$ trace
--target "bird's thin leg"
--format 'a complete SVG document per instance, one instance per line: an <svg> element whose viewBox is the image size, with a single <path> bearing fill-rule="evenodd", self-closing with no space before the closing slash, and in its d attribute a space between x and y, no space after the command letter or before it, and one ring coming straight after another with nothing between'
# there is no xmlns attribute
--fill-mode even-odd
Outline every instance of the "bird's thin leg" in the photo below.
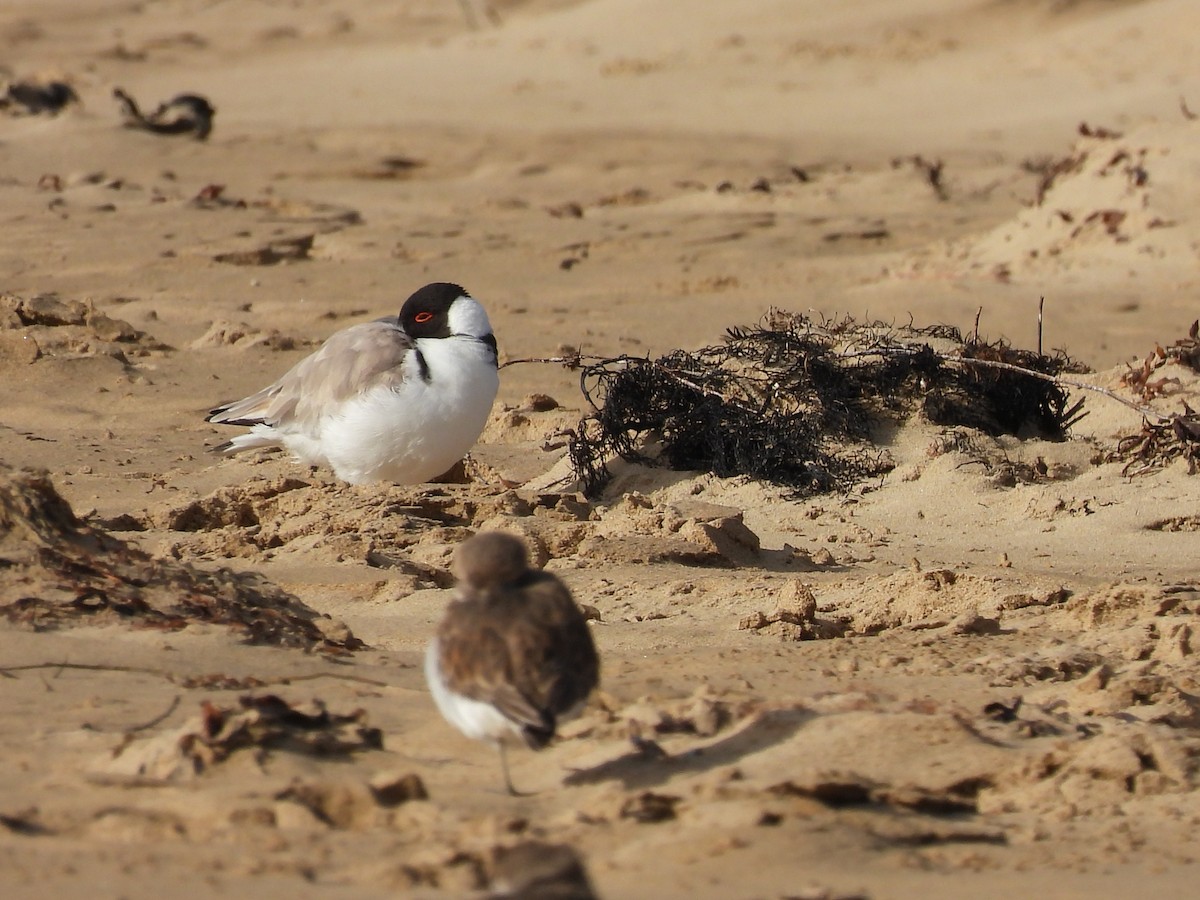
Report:
<svg viewBox="0 0 1200 900"><path fill-rule="evenodd" d="M503 741L498 741L497 743L506 789L510 796L522 796L514 787L511 780L507 760L506 746Z"/></svg>

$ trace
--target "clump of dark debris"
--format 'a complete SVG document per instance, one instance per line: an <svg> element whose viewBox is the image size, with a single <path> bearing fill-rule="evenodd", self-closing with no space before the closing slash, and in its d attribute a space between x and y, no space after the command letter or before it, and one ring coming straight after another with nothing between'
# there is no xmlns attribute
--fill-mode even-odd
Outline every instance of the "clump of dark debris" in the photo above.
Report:
<svg viewBox="0 0 1200 900"><path fill-rule="evenodd" d="M134 99L120 88L114 88L113 95L119 106L125 127L143 130L162 135L189 135L198 140L206 140L211 132L216 111L209 101L201 95L188 93L180 94L161 104L153 112L143 113Z"/></svg>
<svg viewBox="0 0 1200 900"><path fill-rule="evenodd" d="M363 646L350 634L327 636L320 626L321 617L294 597L259 576L223 570L207 571L172 561L153 558L136 547L80 521L44 472L15 471L0 464L0 618L38 630L85 623L127 622L137 627L176 631L196 621L229 627L251 643L341 652Z"/></svg>
<svg viewBox="0 0 1200 900"><path fill-rule="evenodd" d="M59 80L44 81L33 79L8 83L0 97L0 112L12 115L37 115L41 114L56 115L69 105L80 103L79 96L69 83Z"/></svg>
<svg viewBox="0 0 1200 900"><path fill-rule="evenodd" d="M755 327L729 329L724 343L692 352L678 350L657 359L622 356L583 367L580 385L596 411L582 422L569 448L574 469L590 495L600 490L610 476L605 463L614 456L631 461L661 463L674 469L710 471L722 477L746 475L789 487L799 496L845 489L890 471L893 462L871 438L879 427L919 412L938 425L972 427L991 434L1035 435L1059 440L1083 414L1081 401L1070 405L1068 392L1055 378L1062 373L1087 371L1061 351L1049 354L1015 349L1003 340L990 342L945 325L923 328L841 320L817 322L801 314L773 310Z"/></svg>
<svg viewBox="0 0 1200 900"><path fill-rule="evenodd" d="M189 759L198 773L226 759L236 750L244 748L280 748L313 755L331 757L371 749L382 749L382 731L366 725L366 713L359 708L348 714L331 714L319 700L313 700L312 712L296 707L276 695L247 695L239 698L239 708L222 708L205 701L198 724L178 740L179 753Z"/></svg>

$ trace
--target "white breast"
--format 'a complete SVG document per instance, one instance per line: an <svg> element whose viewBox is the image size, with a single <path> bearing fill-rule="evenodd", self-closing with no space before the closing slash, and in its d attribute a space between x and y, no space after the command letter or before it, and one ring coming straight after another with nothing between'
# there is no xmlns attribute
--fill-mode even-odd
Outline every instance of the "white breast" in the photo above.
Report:
<svg viewBox="0 0 1200 900"><path fill-rule="evenodd" d="M469 738L482 741L525 744L519 727L490 704L474 700L452 692L445 686L438 660L438 643L435 638L428 647L425 659L425 674L432 695L439 711L446 720Z"/></svg>
<svg viewBox="0 0 1200 900"><path fill-rule="evenodd" d="M426 365L423 370L415 352L410 351L404 363L405 378L398 386L375 386L338 405L321 419L318 439L322 457L342 480L352 483L383 481L412 484L426 482L446 472L470 450L484 428L499 387L498 372L489 347L474 339L452 337L418 341Z"/></svg>

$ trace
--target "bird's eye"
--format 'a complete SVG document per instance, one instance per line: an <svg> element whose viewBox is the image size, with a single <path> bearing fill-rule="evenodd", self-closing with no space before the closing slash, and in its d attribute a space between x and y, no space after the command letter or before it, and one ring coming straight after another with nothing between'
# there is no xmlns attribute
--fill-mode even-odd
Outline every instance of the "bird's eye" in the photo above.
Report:
<svg viewBox="0 0 1200 900"><path fill-rule="evenodd" d="M425 311L427 312L421 312L415 315L414 320L417 323L425 323L429 321L433 318L433 313Z"/></svg>

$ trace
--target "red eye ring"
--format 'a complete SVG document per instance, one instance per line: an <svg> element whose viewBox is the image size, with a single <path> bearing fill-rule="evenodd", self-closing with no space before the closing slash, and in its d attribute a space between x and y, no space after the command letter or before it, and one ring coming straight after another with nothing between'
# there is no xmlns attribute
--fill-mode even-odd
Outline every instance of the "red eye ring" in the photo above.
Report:
<svg viewBox="0 0 1200 900"><path fill-rule="evenodd" d="M425 311L416 314L414 318L414 322L421 324L428 322L433 318L433 313Z"/></svg>

